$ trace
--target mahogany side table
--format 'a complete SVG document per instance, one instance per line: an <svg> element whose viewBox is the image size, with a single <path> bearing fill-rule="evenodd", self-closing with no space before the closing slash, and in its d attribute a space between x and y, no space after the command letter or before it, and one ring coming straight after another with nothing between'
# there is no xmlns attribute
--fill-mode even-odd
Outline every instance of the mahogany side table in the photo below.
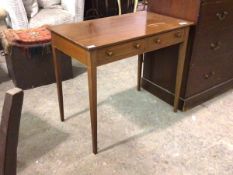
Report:
<svg viewBox="0 0 233 175"><path fill-rule="evenodd" d="M140 12L100 19L81 22L81 23L59 25L50 27L52 35L52 44L57 85L61 120L64 121L64 113L61 76L60 63L57 58L56 53L59 50L76 59L83 64L87 66L88 74L89 93L90 111L92 131L93 154L97 154L97 67L109 63L130 57L136 55L142 55L143 53L167 47L172 45L179 44L179 55L177 68L176 87L174 105L174 110L176 113L180 93L182 76L184 65L189 32L190 27L194 23L186 21L149 12L144 11ZM141 74L139 68L138 79L138 87L140 87Z"/></svg>

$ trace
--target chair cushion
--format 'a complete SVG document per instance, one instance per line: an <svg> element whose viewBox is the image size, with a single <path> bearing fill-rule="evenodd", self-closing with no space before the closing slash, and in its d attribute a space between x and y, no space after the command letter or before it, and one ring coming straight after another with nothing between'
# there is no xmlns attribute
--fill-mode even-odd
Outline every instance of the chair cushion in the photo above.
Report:
<svg viewBox="0 0 233 175"><path fill-rule="evenodd" d="M38 3L37 0L23 0L23 2L25 9L27 13L27 16L30 18L34 16L38 13L39 9Z"/></svg>
<svg viewBox="0 0 233 175"><path fill-rule="evenodd" d="M38 0L39 7L44 8L50 8L54 6L54 5L58 5L61 4L61 0Z"/></svg>
<svg viewBox="0 0 233 175"><path fill-rule="evenodd" d="M61 9L62 8L59 8L55 9L43 9L38 12L37 15L30 19L29 23L29 27L32 28L39 27L43 25L54 25L66 23L70 23L74 22L74 16L65 10Z"/></svg>
<svg viewBox="0 0 233 175"><path fill-rule="evenodd" d="M49 30L45 27L41 27L37 28L29 29L13 30L13 29L4 30L2 34L3 35L3 39L4 37L10 45L31 45L47 43L51 41L51 34Z"/></svg>

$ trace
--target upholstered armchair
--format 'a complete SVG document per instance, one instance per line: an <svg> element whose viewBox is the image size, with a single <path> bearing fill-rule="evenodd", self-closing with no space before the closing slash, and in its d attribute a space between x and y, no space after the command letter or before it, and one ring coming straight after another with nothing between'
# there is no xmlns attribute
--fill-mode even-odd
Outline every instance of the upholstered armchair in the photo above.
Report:
<svg viewBox="0 0 233 175"><path fill-rule="evenodd" d="M85 0L0 0L0 3L3 9L7 12L7 16L6 21L8 27L15 29L21 29L39 27L43 25L54 25L59 24L76 22L83 21L84 11L84 4Z"/></svg>
<svg viewBox="0 0 233 175"><path fill-rule="evenodd" d="M0 7L0 31L4 29L6 25L5 20L5 19L7 15L6 11Z"/></svg>

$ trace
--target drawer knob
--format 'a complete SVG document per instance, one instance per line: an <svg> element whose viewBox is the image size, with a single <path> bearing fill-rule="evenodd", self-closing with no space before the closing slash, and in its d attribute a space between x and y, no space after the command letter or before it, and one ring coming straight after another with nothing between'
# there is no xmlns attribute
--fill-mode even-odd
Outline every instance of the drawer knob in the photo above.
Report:
<svg viewBox="0 0 233 175"><path fill-rule="evenodd" d="M161 39L158 38L153 41L157 44L160 44L161 43Z"/></svg>
<svg viewBox="0 0 233 175"><path fill-rule="evenodd" d="M176 32L175 35L175 37L180 38L182 37L182 32L178 31L180 32Z"/></svg>
<svg viewBox="0 0 233 175"><path fill-rule="evenodd" d="M138 43L133 46L137 49L141 48L141 44Z"/></svg>
<svg viewBox="0 0 233 175"><path fill-rule="evenodd" d="M220 49L221 42L217 41L219 42L211 43L210 45L211 49L216 51L216 50Z"/></svg>
<svg viewBox="0 0 233 175"><path fill-rule="evenodd" d="M113 52L111 51L106 51L106 55L108 56L112 56L113 54Z"/></svg>
<svg viewBox="0 0 233 175"><path fill-rule="evenodd" d="M205 74L204 77L205 79L209 79L209 74Z"/></svg>
<svg viewBox="0 0 233 175"><path fill-rule="evenodd" d="M226 18L229 13L226 11L225 11L221 13L220 12L216 14L216 15L220 21L225 20L223 19L227 19Z"/></svg>
<svg viewBox="0 0 233 175"><path fill-rule="evenodd" d="M207 79L208 79L213 76L215 76L216 72L215 74L215 71L212 71L209 73L204 74L204 78Z"/></svg>

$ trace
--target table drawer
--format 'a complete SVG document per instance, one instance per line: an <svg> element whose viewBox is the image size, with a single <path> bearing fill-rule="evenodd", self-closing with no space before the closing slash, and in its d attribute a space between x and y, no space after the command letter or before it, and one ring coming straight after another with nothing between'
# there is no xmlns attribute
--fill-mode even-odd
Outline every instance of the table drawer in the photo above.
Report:
<svg viewBox="0 0 233 175"><path fill-rule="evenodd" d="M134 41L132 41L128 42L124 44L120 44L113 46L104 48L97 51L97 65L101 65L105 64L132 56L139 54L141 54L145 52L146 44L146 40L142 39Z"/></svg>
<svg viewBox="0 0 233 175"><path fill-rule="evenodd" d="M183 42L184 40L184 29L181 29L167 33L162 34L150 37L148 40L148 44L147 51L151 51L166 47Z"/></svg>

